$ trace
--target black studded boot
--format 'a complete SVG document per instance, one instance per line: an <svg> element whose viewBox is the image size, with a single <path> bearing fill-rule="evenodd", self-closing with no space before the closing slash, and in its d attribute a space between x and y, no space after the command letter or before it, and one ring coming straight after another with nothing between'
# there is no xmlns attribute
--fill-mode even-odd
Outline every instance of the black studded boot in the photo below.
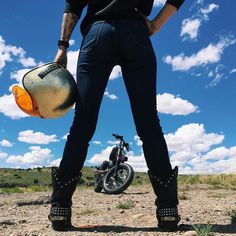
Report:
<svg viewBox="0 0 236 236"><path fill-rule="evenodd" d="M178 167L175 167L172 171L170 175L164 179L154 176L149 170L148 173L149 177L152 184L153 189L157 197L155 203L157 207L156 212L156 214L158 222L158 227L164 230L168 231L172 231L177 230L177 225L180 220L180 217L178 213L178 209L177 206L179 202L178 199L177 181L178 171Z"/></svg>
<svg viewBox="0 0 236 236"><path fill-rule="evenodd" d="M81 176L81 172L76 176L67 179L63 178L60 173L59 168L55 167L52 167L52 180L53 192L51 198L51 207L50 212L48 217L52 224L52 228L57 231L65 231L69 230L72 226L71 221L71 212L72 200L72 196L76 188L78 182Z"/></svg>

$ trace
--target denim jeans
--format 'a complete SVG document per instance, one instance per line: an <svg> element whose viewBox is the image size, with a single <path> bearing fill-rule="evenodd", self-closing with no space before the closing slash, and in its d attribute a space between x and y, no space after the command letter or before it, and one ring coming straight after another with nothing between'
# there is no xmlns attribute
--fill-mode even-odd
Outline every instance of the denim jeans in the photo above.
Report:
<svg viewBox="0 0 236 236"><path fill-rule="evenodd" d="M77 83L79 96L76 103L74 119L68 136L60 166L61 171L67 175L75 173L82 169L87 153L89 142L92 138L96 128L98 115L101 102L111 71L116 64L121 66L125 86L128 94L137 133L143 143L143 149L146 162L149 169L154 175L161 176L168 176L172 169L169 159L167 147L158 118L156 104L156 58L149 36L147 26L142 22L135 20L114 20L107 22L98 21L94 23L86 29L83 39L78 60L77 71Z"/></svg>

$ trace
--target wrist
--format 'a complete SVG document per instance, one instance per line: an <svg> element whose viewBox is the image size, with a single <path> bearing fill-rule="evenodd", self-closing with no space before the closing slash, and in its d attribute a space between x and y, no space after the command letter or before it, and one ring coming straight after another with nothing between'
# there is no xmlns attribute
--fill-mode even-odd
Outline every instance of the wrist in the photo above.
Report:
<svg viewBox="0 0 236 236"><path fill-rule="evenodd" d="M58 40L58 44L57 44L60 50L61 48L63 50L64 48L64 50L68 48L69 46L69 42L67 41L62 40Z"/></svg>

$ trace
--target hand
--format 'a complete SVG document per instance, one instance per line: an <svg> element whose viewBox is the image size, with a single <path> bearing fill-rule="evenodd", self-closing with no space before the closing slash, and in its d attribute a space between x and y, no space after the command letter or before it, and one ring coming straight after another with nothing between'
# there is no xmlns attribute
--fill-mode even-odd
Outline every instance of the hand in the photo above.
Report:
<svg viewBox="0 0 236 236"><path fill-rule="evenodd" d="M54 62L56 62L60 64L65 68L67 67L67 52L66 48L62 47L59 47L59 48L55 57Z"/></svg>
<svg viewBox="0 0 236 236"><path fill-rule="evenodd" d="M155 34L158 30L158 28L153 20L152 21L150 20L146 17L143 19L145 19L149 32L149 34L150 36Z"/></svg>
<svg viewBox="0 0 236 236"><path fill-rule="evenodd" d="M139 13L144 19L147 25L149 32L149 34L150 36L154 34L158 31L158 28L154 22L154 20L150 21L152 20L150 20L144 15L140 12Z"/></svg>

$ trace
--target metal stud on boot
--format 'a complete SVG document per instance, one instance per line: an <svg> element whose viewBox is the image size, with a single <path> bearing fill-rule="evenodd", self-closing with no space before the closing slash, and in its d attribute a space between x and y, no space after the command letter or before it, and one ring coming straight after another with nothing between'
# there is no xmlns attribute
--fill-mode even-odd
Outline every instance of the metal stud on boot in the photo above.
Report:
<svg viewBox="0 0 236 236"><path fill-rule="evenodd" d="M178 209L177 206L179 202L178 200L177 181L178 171L178 167L175 167L167 178L163 179L158 177L154 175L149 171L148 172L149 177L152 184L153 189L157 197L155 203L157 207L156 211L156 215L158 222L158 227L164 230L169 231L173 231L178 229L177 225L180 220L180 217L178 213Z"/></svg>
<svg viewBox="0 0 236 236"><path fill-rule="evenodd" d="M71 221L71 216L72 196L76 188L78 182L81 176L81 173L73 177L65 179L60 173L59 168L53 166L52 171L52 180L53 192L51 198L51 207L50 212L48 217L52 224L52 228L57 231L65 231L69 230L72 226Z"/></svg>

